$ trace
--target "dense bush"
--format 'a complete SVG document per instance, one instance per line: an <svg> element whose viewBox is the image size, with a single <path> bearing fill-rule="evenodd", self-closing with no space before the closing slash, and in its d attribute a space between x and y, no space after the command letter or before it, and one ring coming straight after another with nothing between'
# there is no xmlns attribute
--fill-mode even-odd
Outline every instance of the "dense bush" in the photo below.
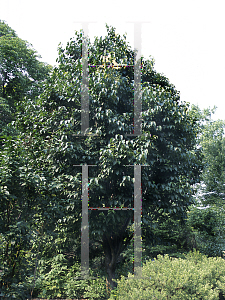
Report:
<svg viewBox="0 0 225 300"><path fill-rule="evenodd" d="M148 239L143 239L143 247L145 251L145 255L151 258L157 257L158 254L164 255L164 254L183 253L187 253L195 248L199 251L196 240L196 236L191 226L187 221L183 222L180 220L176 220L175 218L171 218L168 213L163 212L149 227L147 231Z"/></svg>
<svg viewBox="0 0 225 300"><path fill-rule="evenodd" d="M147 261L144 265L142 271L142 276L147 278L136 280L132 274L128 274L128 278L123 277L118 283L117 289L111 292L110 300L115 299L131 300L154 299L160 300L163 299L180 299L184 300L195 299L224 299L225 293L225 263L223 259L218 257L209 258L201 253L195 251L187 254L184 259L180 258L172 258L167 255L163 256L158 254L156 261Z"/></svg>
<svg viewBox="0 0 225 300"><path fill-rule="evenodd" d="M72 267L68 267L66 258L63 254L59 254L53 258L49 260L41 260L40 263L38 275L34 291L34 295L41 298L53 299L54 298L77 298L88 297L91 299L99 299L102 297L106 297L106 292L105 279L100 270L97 275L97 272L90 270L90 277L96 277L96 279L89 279L85 280L81 279L77 279L76 277L81 277L80 265L77 261Z"/></svg>
<svg viewBox="0 0 225 300"><path fill-rule="evenodd" d="M106 286L106 279L107 275L104 269L104 265L101 265L97 258L95 262L90 263L90 277L95 277L96 279L81 280L74 277L81 277L80 268L80 263L78 262L74 263L73 266L69 266L65 255L59 254L50 259L40 259L36 282L33 296L47 299L60 298L74 298L78 299L82 298L97 299L108 299L110 292ZM119 263L119 267L116 273L116 278L121 279L121 276L127 276L128 272L132 272L133 268L133 262L124 260L123 262ZM31 285L33 281L33 278L28 278L27 280Z"/></svg>
<svg viewBox="0 0 225 300"><path fill-rule="evenodd" d="M213 257L218 256L222 257L222 252L225 248L225 235L224 230L225 220L223 210L222 208L218 208L216 206L210 207L204 209L192 208L188 214L188 218L187 223L192 230L195 236L198 247L197 249L202 253L208 256Z"/></svg>

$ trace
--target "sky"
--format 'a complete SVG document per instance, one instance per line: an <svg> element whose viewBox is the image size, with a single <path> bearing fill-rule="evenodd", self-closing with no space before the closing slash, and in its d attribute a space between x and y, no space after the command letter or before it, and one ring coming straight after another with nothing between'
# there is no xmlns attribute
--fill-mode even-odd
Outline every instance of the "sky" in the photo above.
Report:
<svg viewBox="0 0 225 300"><path fill-rule="evenodd" d="M82 22L94 22L89 24L89 36L92 43L95 36L105 36L107 32L105 23L116 28L116 33L122 35L127 33L127 41L134 50L134 22L142 21L142 44L141 53L147 60L150 55L155 59L155 70L165 75L180 92L181 100L198 105L201 109L210 107L217 106L216 114L211 116L214 120L219 119L225 120L225 95L223 90L225 86L225 44L224 40L225 20L224 16L225 6L225 0L154 0L141 0L137 1L117 0L112 1L92 0L81 1L67 0L62 1L42 0L0 0L0 19L5 21L10 27L14 29L20 38L27 40L42 57L42 61L56 66L57 50L58 45L61 41L64 47L73 35L75 30L80 31L82 27Z"/></svg>

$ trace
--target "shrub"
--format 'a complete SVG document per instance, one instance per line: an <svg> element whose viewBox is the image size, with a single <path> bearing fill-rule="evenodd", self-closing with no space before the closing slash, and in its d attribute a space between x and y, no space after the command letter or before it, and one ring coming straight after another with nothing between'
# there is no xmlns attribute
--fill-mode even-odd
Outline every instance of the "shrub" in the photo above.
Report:
<svg viewBox="0 0 225 300"><path fill-rule="evenodd" d="M184 300L211 299L224 299L225 291L225 261L219 257L208 258L206 255L202 255L199 251L194 250L194 252L190 252L186 254L184 259L180 258L172 258L167 254L164 256L158 255L156 261L148 261L143 265L142 272L142 277L147 277L147 279L135 279L133 275L129 273L127 278L123 276L120 281L117 280L118 284L117 288L111 294L109 299L137 300L148 299L155 299L159 300L164 299L180 299Z"/></svg>
<svg viewBox="0 0 225 300"><path fill-rule="evenodd" d="M42 261L40 265L40 272L39 272L34 293L37 297L50 299L55 298L82 298L97 299L106 298L106 287L104 274L101 274L101 269L96 272L90 270L89 277L96 277L96 279L89 279L85 280L81 279L77 279L76 277L81 277L80 265L77 261L72 267L68 267L66 263L66 259L63 254L59 254L52 259L47 261Z"/></svg>
<svg viewBox="0 0 225 300"><path fill-rule="evenodd" d="M214 206L215 207L209 207L205 209L200 209L193 207L188 214L187 224L191 227L193 232L195 236L199 251L204 254L211 257L222 256L222 252L225 248L225 240L224 225L225 219L224 221L223 211Z"/></svg>

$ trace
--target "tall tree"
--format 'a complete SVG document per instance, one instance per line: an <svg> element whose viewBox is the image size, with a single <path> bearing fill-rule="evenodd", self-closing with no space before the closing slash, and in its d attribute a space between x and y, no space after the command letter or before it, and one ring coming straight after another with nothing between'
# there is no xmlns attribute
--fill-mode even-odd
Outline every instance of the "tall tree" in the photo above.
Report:
<svg viewBox="0 0 225 300"><path fill-rule="evenodd" d="M30 150L35 156L35 166L45 182L49 197L56 195L57 200L56 211L60 204L62 215L66 218L80 219L76 224L76 229L81 226L82 205L81 200L81 169L80 164L97 165L89 168L89 207L133 207L134 172L132 164L145 164L149 167L142 167L142 218L143 244L146 249L149 241L148 228L154 218L165 212L174 218L184 220L189 206L192 202L193 184L197 182L201 167L201 151L196 148L196 138L197 126L195 120L188 114L188 105L180 102L179 94L167 78L153 70L154 63L152 59L146 60L142 57L142 136L125 136L133 132L133 104L134 72L132 67L102 68L97 66L104 64L103 56L111 55L117 64L134 65L134 52L114 29L107 26L108 35L104 39L96 37L93 45L89 42L89 97L90 103L89 136L78 136L81 131L81 96L82 74L82 34L76 33L76 39L71 39L65 49L59 48L59 66L55 68L50 79L44 84L44 91L35 103L26 103L26 115L20 114L15 125L24 133L22 138L31 146ZM105 256L105 266L108 276L108 282L112 288L117 285L114 281L119 255L131 244L133 211L110 210L102 212L89 210L90 240L98 241ZM40 204L39 208L40 214L43 209ZM62 213L67 209L67 214Z"/></svg>

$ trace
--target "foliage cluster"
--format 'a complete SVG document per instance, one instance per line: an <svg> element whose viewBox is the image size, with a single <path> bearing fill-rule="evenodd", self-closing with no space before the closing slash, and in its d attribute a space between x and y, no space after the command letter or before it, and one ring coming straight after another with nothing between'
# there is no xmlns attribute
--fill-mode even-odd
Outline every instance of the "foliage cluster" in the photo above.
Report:
<svg viewBox="0 0 225 300"><path fill-rule="evenodd" d="M135 279L133 274L129 274L127 278L123 277L118 283L117 289L112 292L109 299L134 299L132 300L140 299L183 299L187 300L196 299L209 299L214 300L220 297L225 296L225 263L223 259L218 257L210 258L196 251L186 254L185 258L171 258L168 254L164 256L158 255L156 260L152 261L147 261L142 270L142 275L143 279Z"/></svg>
<svg viewBox="0 0 225 300"><path fill-rule="evenodd" d="M200 209L193 207L188 214L187 222L190 229L195 237L196 245L198 250L202 253L211 257L219 256L221 257L223 256L223 252L225 248L225 238L224 227L225 225L224 210L221 206L220 208L213 206L215 207L209 207L204 209Z"/></svg>
<svg viewBox="0 0 225 300"><path fill-rule="evenodd" d="M0 20L0 96L10 102L11 110L15 111L17 103L27 96L33 99L39 95L42 90L40 83L47 77L52 67L49 65L40 61L41 56L37 54L30 43L18 37L14 30L11 29L5 22Z"/></svg>

